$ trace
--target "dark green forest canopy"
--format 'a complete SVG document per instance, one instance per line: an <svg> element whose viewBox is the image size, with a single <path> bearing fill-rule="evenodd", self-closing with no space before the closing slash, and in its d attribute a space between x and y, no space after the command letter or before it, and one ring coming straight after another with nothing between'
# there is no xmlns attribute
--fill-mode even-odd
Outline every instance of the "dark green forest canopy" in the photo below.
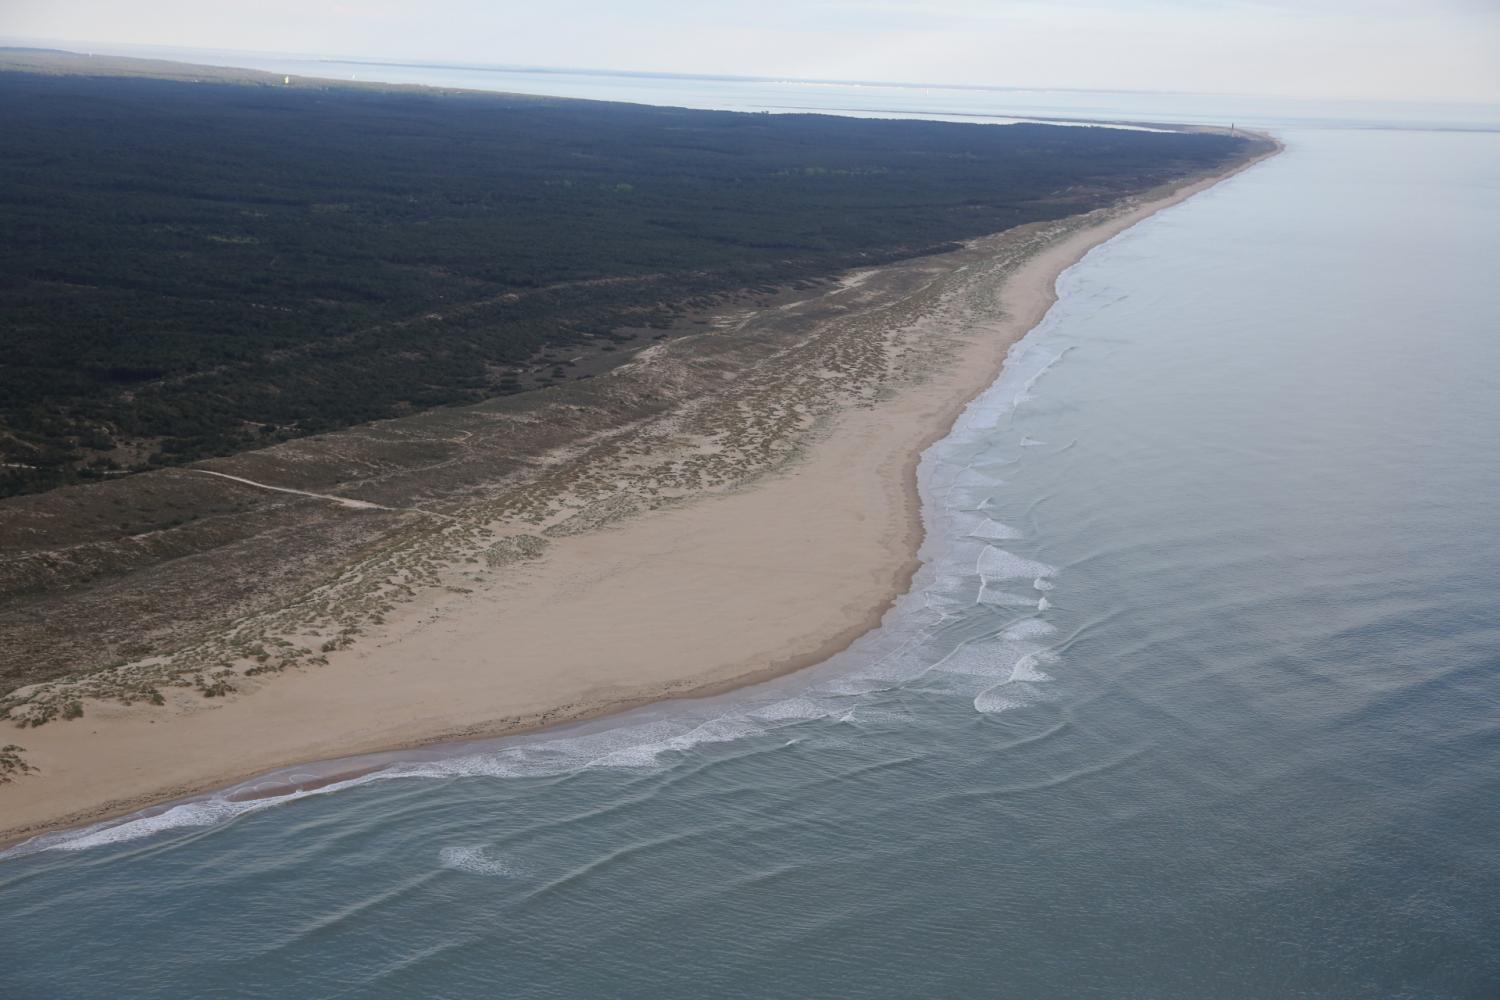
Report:
<svg viewBox="0 0 1500 1000"><path fill-rule="evenodd" d="M998 126L699 111L500 95L0 73L0 494L41 489L122 466L180 462L437 405L467 402L519 388L511 368L546 347L605 342L622 327L661 326L716 293L813 279L847 268L943 249L954 241L1100 206L1122 194L1244 155L1244 142L1227 136L1033 125Z"/></svg>

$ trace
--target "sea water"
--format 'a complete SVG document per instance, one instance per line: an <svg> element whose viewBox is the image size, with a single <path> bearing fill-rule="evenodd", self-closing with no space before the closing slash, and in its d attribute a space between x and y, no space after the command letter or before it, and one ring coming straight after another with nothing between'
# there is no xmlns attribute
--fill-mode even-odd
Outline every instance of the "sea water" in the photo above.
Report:
<svg viewBox="0 0 1500 1000"><path fill-rule="evenodd" d="M0 858L0 997L417 997L808 997L1493 998L1500 989L1500 288L1500 132L1306 125L1287 120L1285 153L1101 245L1059 280L1060 302L1012 352L1004 374L923 458L924 568L881 627L823 666L759 688L520 739L427 754L319 791L248 802L221 795L127 822L35 841Z"/></svg>

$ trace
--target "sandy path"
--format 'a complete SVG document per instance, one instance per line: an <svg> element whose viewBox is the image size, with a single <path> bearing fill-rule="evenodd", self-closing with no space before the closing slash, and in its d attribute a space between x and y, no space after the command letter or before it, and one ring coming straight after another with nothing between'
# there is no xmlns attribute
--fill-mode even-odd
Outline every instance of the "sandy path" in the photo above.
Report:
<svg viewBox="0 0 1500 1000"><path fill-rule="evenodd" d="M189 473L213 476L270 491L297 495L329 501L347 508L419 513L428 516L452 520L450 516L416 508L395 508L353 498L323 494L267 484L241 477L205 469L187 469Z"/></svg>
<svg viewBox="0 0 1500 1000"><path fill-rule="evenodd" d="M1217 178L1190 185L1054 242L1005 279L1003 317L986 319L963 333L957 358L929 379L901 386L873 405L847 409L790 470L741 491L703 498L552 543L543 559L516 565L490 586L466 594L440 593L397 609L381 632L316 669L292 672L254 692L220 700L177 694L165 709L91 702L84 720L16 733L40 772L0 788L0 840L122 812L294 763L458 738L505 733L604 713L657 699L727 689L821 661L876 624L910 579L921 534L915 470L922 449L945 434L964 405L994 380L1011 345L1040 320L1055 299L1056 277L1091 248L1155 212L1211 185Z"/></svg>
<svg viewBox="0 0 1500 1000"><path fill-rule="evenodd" d="M188 472L222 478L265 490L298 495L330 501L343 506L356 509L370 509L389 510L393 509L375 503L355 499L309 492L290 488L275 486L228 474L204 469L189 469Z"/></svg>

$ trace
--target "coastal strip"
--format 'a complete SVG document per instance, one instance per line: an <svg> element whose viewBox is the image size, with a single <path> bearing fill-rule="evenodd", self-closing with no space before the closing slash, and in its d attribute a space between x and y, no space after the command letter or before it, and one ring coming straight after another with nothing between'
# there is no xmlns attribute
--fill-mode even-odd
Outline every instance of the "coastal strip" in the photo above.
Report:
<svg viewBox="0 0 1500 1000"><path fill-rule="evenodd" d="M884 368L870 393L849 392L835 412L773 414L803 429L803 443L768 472L724 490L683 491L657 506L550 532L543 550L508 564L479 586L432 588L385 614L378 629L322 666L289 672L230 698L175 700L166 707L90 702L84 719L25 731L26 760L37 769L0 788L0 843L110 818L305 762L521 733L668 699L716 694L821 662L876 625L912 579L922 534L916 471L920 455L998 375L1007 351L1051 308L1058 276L1101 242L1281 150L1279 145L1222 173L1152 192L1115 208L999 234L929 265L933 276L895 304L860 302L866 286L875 297L880 271L852 275L840 288L848 301L829 311L873 309L858 332L879 330L886 346L879 356L856 352L853 333L833 345L849 356L825 371L827 380L855 384L877 360ZM815 355L789 348L761 361L760 378L776 379ZM665 350L635 364L668 364ZM766 413L738 412L735 420L764 420Z"/></svg>

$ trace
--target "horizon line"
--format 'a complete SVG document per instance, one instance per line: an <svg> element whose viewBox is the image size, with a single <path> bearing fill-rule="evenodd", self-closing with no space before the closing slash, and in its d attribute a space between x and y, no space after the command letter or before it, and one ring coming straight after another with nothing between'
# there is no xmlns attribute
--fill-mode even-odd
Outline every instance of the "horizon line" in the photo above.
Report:
<svg viewBox="0 0 1500 1000"><path fill-rule="evenodd" d="M300 59L328 65L385 66L414 69L441 69L495 73L525 73L667 80L690 80L750 83L780 83L854 87L879 87L1000 93L1093 93L1253 99L1318 103L1387 105L1404 106L1441 105L1500 110L1500 101L1446 98L1311 97L1242 92L1200 91L1176 89L1113 88L872 80L661 70L643 70L564 66L544 66L508 63L483 63L402 57L363 56L128 42L90 42L85 40L29 38L0 35L0 48L39 48L46 45L93 46L102 54L105 48L165 51ZM76 54L93 55L73 49L61 49Z"/></svg>

